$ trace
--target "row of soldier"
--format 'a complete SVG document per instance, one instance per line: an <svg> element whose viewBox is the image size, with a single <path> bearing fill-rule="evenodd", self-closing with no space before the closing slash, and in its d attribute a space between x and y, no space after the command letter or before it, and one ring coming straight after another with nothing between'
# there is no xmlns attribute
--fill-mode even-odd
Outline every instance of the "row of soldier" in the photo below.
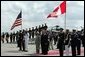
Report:
<svg viewBox="0 0 85 57"><path fill-rule="evenodd" d="M85 46L84 43L85 38L84 37L84 29L80 30L82 31L77 31L73 29L73 30L71 33L68 29L64 32L62 28L59 30L60 31L56 33L51 31L47 31L47 27L44 28L43 27L40 33L37 31L36 36L36 41L35 39L36 47L36 53L39 53L40 49L40 43L41 45L42 54L48 54L48 51L51 45L52 50L53 48L53 43L52 45L54 39L54 46L56 44L57 46L55 47L60 50L59 51L60 56L64 56L63 55L64 50L66 50L66 54L68 57L69 53L69 48L71 45L72 56L80 55L81 54L80 50L81 52L81 43L83 47ZM77 48L77 53L76 51ZM57 42L57 44L55 43Z"/></svg>
<svg viewBox="0 0 85 57"><path fill-rule="evenodd" d="M36 42L35 40L36 44L36 52L39 53L40 46L39 48L41 42L42 55L43 54L47 54L48 48L49 50L49 46L50 44L52 49L53 49L52 45L53 47L52 42L52 37L54 39L54 43L55 45L57 41L58 42L57 45L58 50L59 49L61 57L62 55L63 57L63 52L66 48L67 50L68 51L69 50L69 46L71 46L72 51L72 55L75 56L77 55L75 54L80 55L80 49L81 51L80 47L81 49L81 44L82 44L84 48L84 38L85 40L84 35L84 29L83 29L80 31L73 30L71 33L69 30L66 30L66 32L63 32L63 29L60 29L60 31L56 33L51 31L52 32L47 31L46 28L41 30L43 32L39 33L37 30L36 38ZM67 56L69 53L69 52L67 52ZM77 51L76 53L76 49L77 47ZM41 37L41 41L40 39ZM47 39L49 40L46 40ZM46 52L46 50L47 50L47 51Z"/></svg>
<svg viewBox="0 0 85 57"><path fill-rule="evenodd" d="M36 36L36 41L35 39L36 49L36 53L39 53L40 51L40 44L41 46L42 54L47 54L49 49L49 47L50 45L53 50L53 44L52 43L54 39L54 45L55 45L57 41L57 47L55 47L59 49L60 56L63 56L63 51L66 49L64 48L68 49L70 45L72 50L72 55L75 56L76 56L76 47L78 51L77 54L80 55L81 41L84 47L84 30L79 31L73 30L73 32L69 32L69 30L66 30L66 32L63 32L63 29L60 29L59 32L56 33L51 31L47 31L47 27L48 28L46 24L45 25L44 27L43 24L41 28L39 25L39 28L36 27L35 31L33 27L33 33L32 30L28 29L30 30L28 31L23 30L23 32L21 31L17 34L15 34L20 36L18 38L16 35L16 38L18 41L17 40L18 46L20 49L21 51L23 48L23 51L27 51L25 47L26 44L29 45L27 44L28 42L23 41L23 38L25 38L24 35L28 33L29 33L28 37L25 37L31 39L31 35L33 39L35 34ZM68 56L68 53L67 54Z"/></svg>
<svg viewBox="0 0 85 57"><path fill-rule="evenodd" d="M17 33L13 32L13 34L11 31L10 35L7 31L6 33L4 32L2 33L1 38L2 43L4 43L5 39L7 43L11 42L9 43L17 42L18 37L17 39L19 31L15 32ZM29 39L33 39L35 35L34 34L37 29L39 29L39 33L40 32L41 28L45 26L47 26L45 22L45 25L42 24L42 26L39 25L39 28L36 26L35 30L33 26L31 30L31 28L29 28ZM24 30L24 29L23 28L23 30ZM9 41L9 39L10 39L10 40Z"/></svg>
<svg viewBox="0 0 85 57"><path fill-rule="evenodd" d="M10 33L10 35L7 31L6 33L3 32L1 36L2 43L6 42L5 41L5 39L8 44L9 42L9 37L10 39L10 43L15 42L16 42L16 38L17 40L16 35L18 35L14 32L15 33Z"/></svg>

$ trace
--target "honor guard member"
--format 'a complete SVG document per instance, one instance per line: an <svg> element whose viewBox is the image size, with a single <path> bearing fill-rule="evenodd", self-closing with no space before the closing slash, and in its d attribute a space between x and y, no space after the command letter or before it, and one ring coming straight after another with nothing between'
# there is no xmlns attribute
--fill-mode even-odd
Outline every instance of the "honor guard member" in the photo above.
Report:
<svg viewBox="0 0 85 57"><path fill-rule="evenodd" d="M76 52L77 40L77 35L76 30L73 29L73 32L71 34L71 46L72 52L72 56L76 56Z"/></svg>
<svg viewBox="0 0 85 57"><path fill-rule="evenodd" d="M12 43L12 39L13 41L12 36L13 35L11 31L10 36L10 43Z"/></svg>
<svg viewBox="0 0 85 57"><path fill-rule="evenodd" d="M34 37L34 31L35 31L33 26L32 29L32 40Z"/></svg>
<svg viewBox="0 0 85 57"><path fill-rule="evenodd" d="M6 36L6 41L8 44L9 40L9 35L7 31Z"/></svg>
<svg viewBox="0 0 85 57"><path fill-rule="evenodd" d="M36 25L35 31L38 31L38 29Z"/></svg>
<svg viewBox="0 0 85 57"><path fill-rule="evenodd" d="M84 29L81 30L81 36L83 48L85 46L84 41L85 41L84 34Z"/></svg>
<svg viewBox="0 0 85 57"><path fill-rule="evenodd" d="M2 43L4 43L4 41L5 35L3 31L2 35L1 40L2 38Z"/></svg>
<svg viewBox="0 0 85 57"><path fill-rule="evenodd" d="M57 47L59 50L60 57L61 56L63 56L64 46L64 35L65 37L63 30L63 28L60 28L59 37Z"/></svg>
<svg viewBox="0 0 85 57"><path fill-rule="evenodd" d="M19 37L19 32L17 30L16 35L16 37L17 47L20 45L18 45Z"/></svg>
<svg viewBox="0 0 85 57"><path fill-rule="evenodd" d="M15 32L13 32L13 42L15 42Z"/></svg>
<svg viewBox="0 0 85 57"><path fill-rule="evenodd" d="M31 39L32 33L31 35L32 31L30 27L29 30L29 39Z"/></svg>
<svg viewBox="0 0 85 57"><path fill-rule="evenodd" d="M42 29L40 25L39 24L39 28L37 29L39 29L39 33L41 33L41 29Z"/></svg>
<svg viewBox="0 0 85 57"><path fill-rule="evenodd" d="M44 25L42 23L42 28L44 28Z"/></svg>
<svg viewBox="0 0 85 57"><path fill-rule="evenodd" d="M39 29L37 27L36 25L35 32L34 34L36 35L36 34Z"/></svg>
<svg viewBox="0 0 85 57"><path fill-rule="evenodd" d="M76 42L77 46L77 55L80 55L81 43L81 31L77 31L77 44Z"/></svg>
<svg viewBox="0 0 85 57"><path fill-rule="evenodd" d="M44 27L47 28L49 27L47 25L46 22Z"/></svg>

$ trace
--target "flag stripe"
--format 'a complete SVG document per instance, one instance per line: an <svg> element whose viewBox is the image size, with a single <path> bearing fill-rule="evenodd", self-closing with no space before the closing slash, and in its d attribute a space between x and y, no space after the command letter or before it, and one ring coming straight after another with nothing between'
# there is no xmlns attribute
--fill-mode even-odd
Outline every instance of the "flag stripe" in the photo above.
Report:
<svg viewBox="0 0 85 57"><path fill-rule="evenodd" d="M64 14L66 11L66 1L65 1L60 4L61 14Z"/></svg>
<svg viewBox="0 0 85 57"><path fill-rule="evenodd" d="M47 18L52 17L58 17L60 15L65 13L66 11L66 1L63 1L60 5L53 10L53 12L48 15Z"/></svg>
<svg viewBox="0 0 85 57"><path fill-rule="evenodd" d="M22 21L21 17L22 19L21 13L22 12L20 12L15 21L12 27L11 26L11 31L13 29L17 26L22 25Z"/></svg>
<svg viewBox="0 0 85 57"><path fill-rule="evenodd" d="M22 21L23 20L18 20L13 24L21 23Z"/></svg>
<svg viewBox="0 0 85 57"><path fill-rule="evenodd" d="M53 12L57 12L59 8L58 6Z"/></svg>

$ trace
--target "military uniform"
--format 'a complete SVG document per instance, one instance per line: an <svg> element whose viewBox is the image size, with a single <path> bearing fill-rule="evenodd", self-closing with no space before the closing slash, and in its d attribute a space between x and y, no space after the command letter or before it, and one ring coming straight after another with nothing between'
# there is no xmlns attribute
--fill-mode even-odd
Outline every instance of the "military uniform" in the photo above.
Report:
<svg viewBox="0 0 85 57"><path fill-rule="evenodd" d="M83 48L85 46L84 42L85 40L84 35L84 31L82 29L81 33L81 37Z"/></svg>
<svg viewBox="0 0 85 57"><path fill-rule="evenodd" d="M59 50L60 56L63 56L63 52L65 48L64 43L64 35L65 37L64 32L60 32L59 35L58 44L57 42L57 47Z"/></svg>
<svg viewBox="0 0 85 57"><path fill-rule="evenodd" d="M41 38L41 33L40 35L39 31L36 31L35 35L36 35L35 43L36 47L36 53L38 53L39 55L40 50Z"/></svg>
<svg viewBox="0 0 85 57"><path fill-rule="evenodd" d="M34 31L35 31L33 26L32 29L32 38L34 38Z"/></svg>
<svg viewBox="0 0 85 57"><path fill-rule="evenodd" d="M3 33L1 37L2 43L4 43L5 34Z"/></svg>
<svg viewBox="0 0 85 57"><path fill-rule="evenodd" d="M31 29L29 27L29 39L31 39L31 34L32 36L31 32L32 33Z"/></svg>
<svg viewBox="0 0 85 57"><path fill-rule="evenodd" d="M19 39L19 32L17 30L16 35L16 37L17 47L19 47L18 43Z"/></svg>
<svg viewBox="0 0 85 57"><path fill-rule="evenodd" d="M13 34L13 42L15 42L15 31Z"/></svg>
<svg viewBox="0 0 85 57"><path fill-rule="evenodd" d="M9 41L9 34L7 32L6 37L7 44Z"/></svg>
<svg viewBox="0 0 85 57"><path fill-rule="evenodd" d="M80 55L80 51L81 45L81 35L80 31L78 32L77 33L77 55Z"/></svg>
<svg viewBox="0 0 85 57"><path fill-rule="evenodd" d="M39 30L39 32L40 34L42 29L39 24L39 29L38 27Z"/></svg>
<svg viewBox="0 0 85 57"><path fill-rule="evenodd" d="M71 35L71 46L72 52L72 56L76 56L76 48L79 49L81 48L77 48L80 46L80 40L78 40L78 33L77 35L76 30L73 30L72 34ZM78 50L78 52L79 52L79 51Z"/></svg>
<svg viewBox="0 0 85 57"><path fill-rule="evenodd" d="M10 43L12 43L12 39L13 41L12 36L13 34L11 32L10 37Z"/></svg>

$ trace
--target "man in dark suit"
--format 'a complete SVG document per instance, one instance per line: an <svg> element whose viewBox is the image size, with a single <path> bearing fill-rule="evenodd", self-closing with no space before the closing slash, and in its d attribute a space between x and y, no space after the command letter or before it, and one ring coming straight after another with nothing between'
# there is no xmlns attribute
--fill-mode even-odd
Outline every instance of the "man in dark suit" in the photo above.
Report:
<svg viewBox="0 0 85 57"><path fill-rule="evenodd" d="M48 40L47 27L44 27L42 30L41 40L41 44L42 54L46 55L47 53L48 55L48 48L49 44Z"/></svg>
<svg viewBox="0 0 85 57"><path fill-rule="evenodd" d="M23 40L23 34L21 30L19 32L19 42L18 43L19 47L19 51L22 51L23 45L22 47L23 42L22 44Z"/></svg>
<svg viewBox="0 0 85 57"><path fill-rule="evenodd" d="M59 50L60 56L63 56L64 46L64 42L65 36L62 28L60 28L59 37L57 46Z"/></svg>

